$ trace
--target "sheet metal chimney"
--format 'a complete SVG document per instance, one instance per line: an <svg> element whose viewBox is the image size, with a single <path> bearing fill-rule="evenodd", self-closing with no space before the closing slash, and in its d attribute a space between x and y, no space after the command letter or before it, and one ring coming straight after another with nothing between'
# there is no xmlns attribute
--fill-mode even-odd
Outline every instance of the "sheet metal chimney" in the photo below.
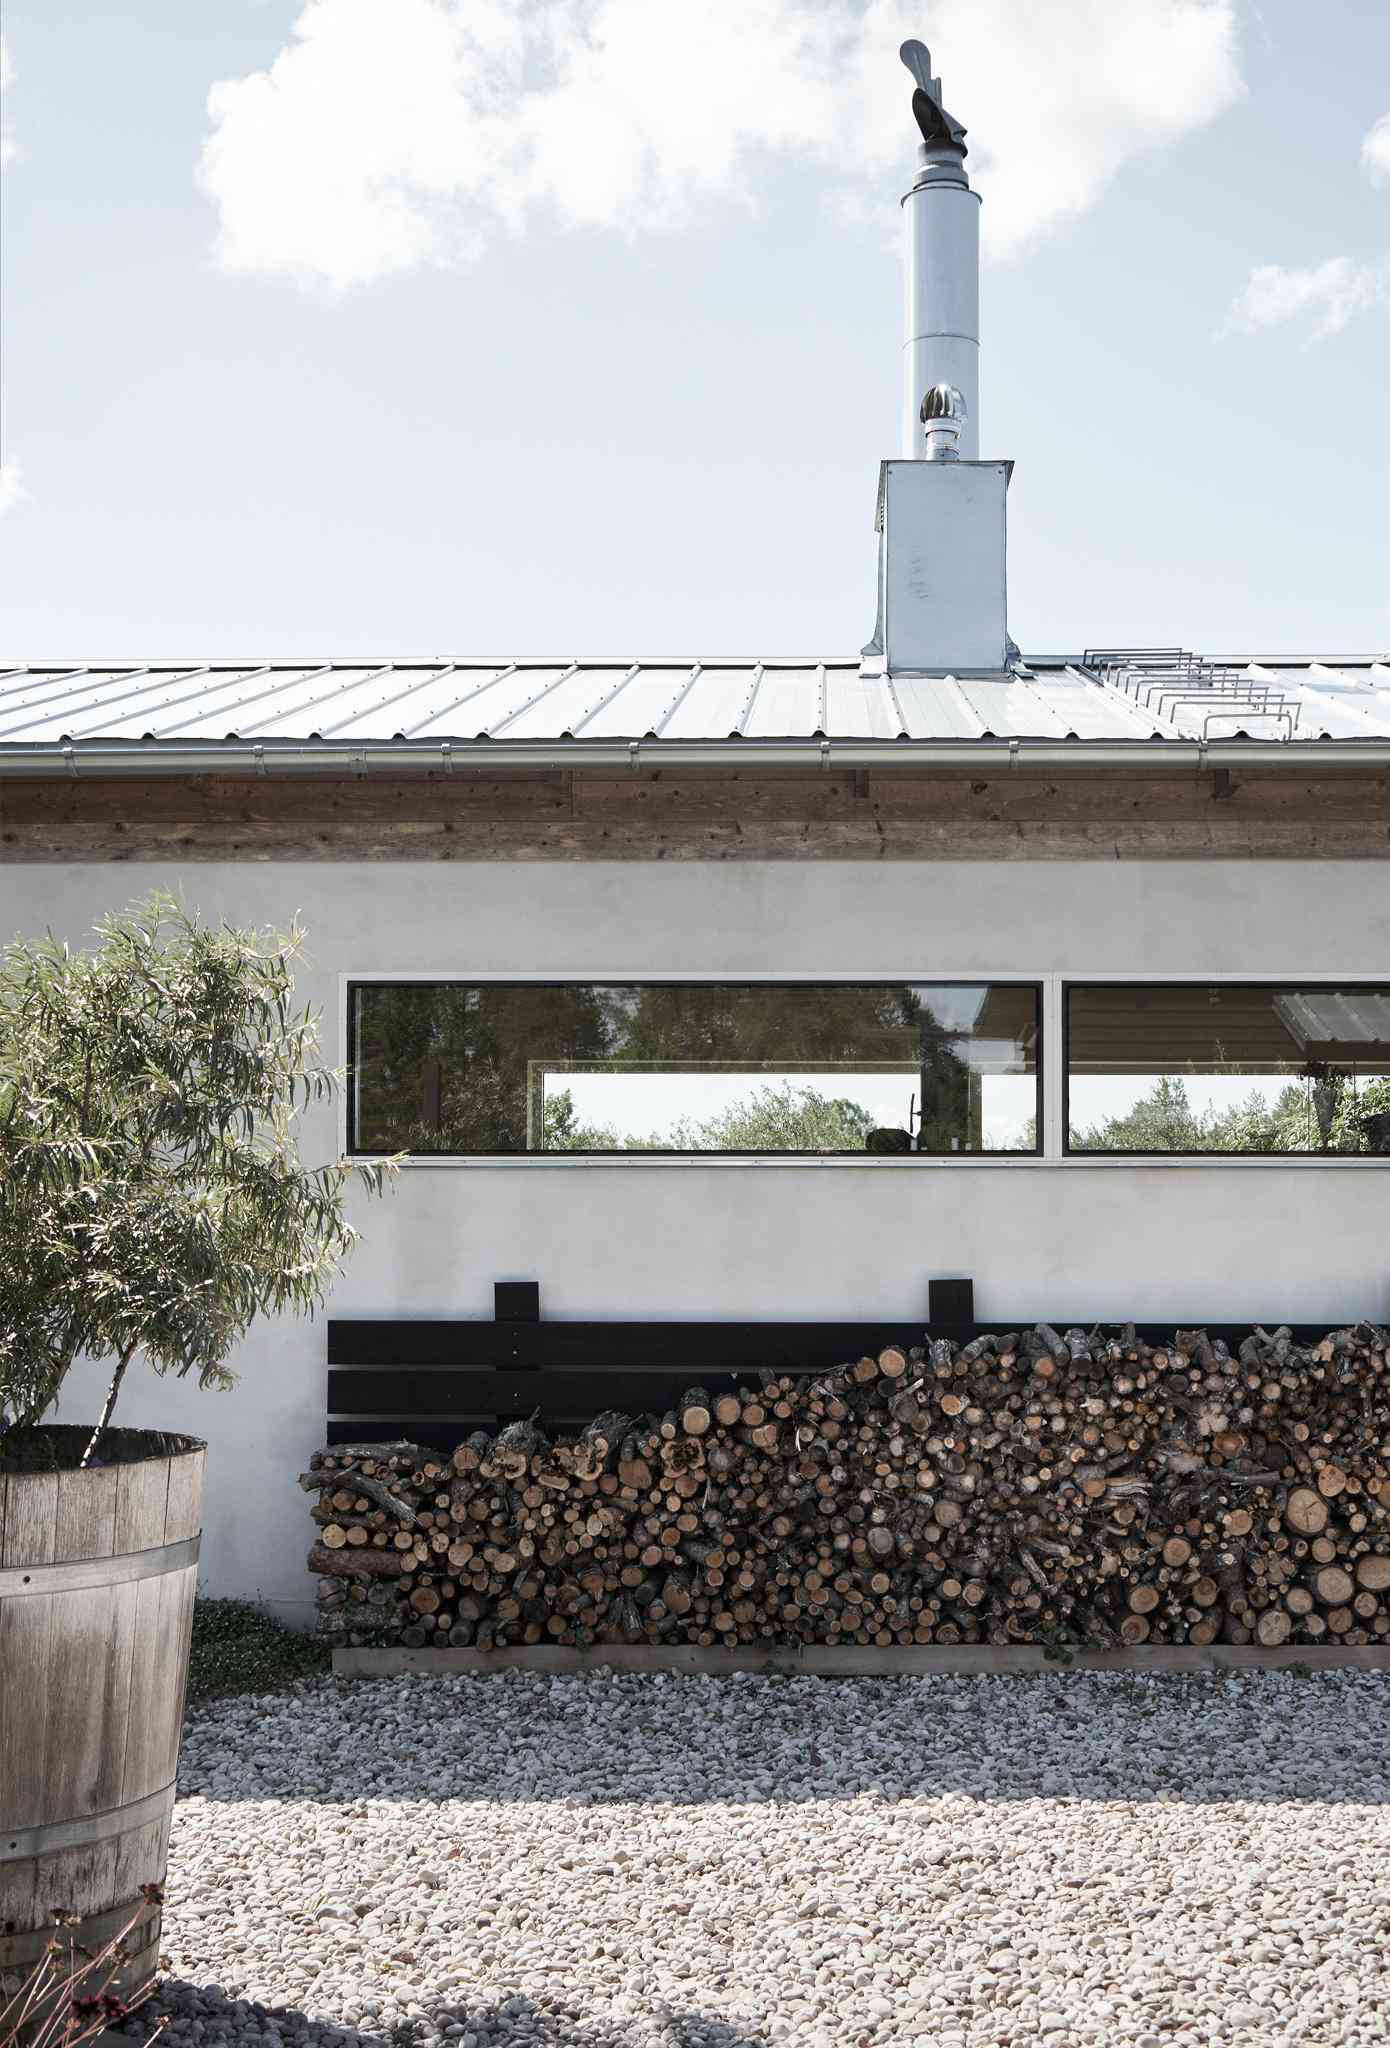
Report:
<svg viewBox="0 0 1390 2048"><path fill-rule="evenodd" d="M965 400L965 424L958 452L962 460L979 459L979 195L971 191L964 163L966 130L943 109L941 80L932 76L930 52L922 42L904 42L900 54L915 83L912 106L923 139L917 150L914 182L902 201L906 240L904 272L906 295L902 456L918 460L924 455L920 411L925 393L940 383L956 388Z"/></svg>
<svg viewBox="0 0 1390 2048"><path fill-rule="evenodd" d="M906 311L903 455L881 464L877 517L879 535L878 614L874 637L863 651L865 674L1008 674L1017 654L1006 624L1006 495L1012 464L979 460L979 200L965 176L965 128L945 111L926 45L909 40L899 52L914 81L912 108L921 137L913 185L902 201L906 226Z"/></svg>

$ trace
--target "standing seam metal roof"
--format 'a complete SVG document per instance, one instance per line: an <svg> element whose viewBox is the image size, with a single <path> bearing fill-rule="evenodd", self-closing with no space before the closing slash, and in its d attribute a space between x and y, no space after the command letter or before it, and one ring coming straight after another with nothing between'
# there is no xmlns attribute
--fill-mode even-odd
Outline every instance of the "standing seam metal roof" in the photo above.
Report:
<svg viewBox="0 0 1390 2048"><path fill-rule="evenodd" d="M405 742L847 740L1125 742L1140 740L1390 740L1390 655L1335 659L1204 662L1173 650L1130 662L1092 654L1022 661L1011 675L882 676L863 672L857 659L585 661L356 661L37 666L0 671L0 751L107 743L146 747L220 743Z"/></svg>

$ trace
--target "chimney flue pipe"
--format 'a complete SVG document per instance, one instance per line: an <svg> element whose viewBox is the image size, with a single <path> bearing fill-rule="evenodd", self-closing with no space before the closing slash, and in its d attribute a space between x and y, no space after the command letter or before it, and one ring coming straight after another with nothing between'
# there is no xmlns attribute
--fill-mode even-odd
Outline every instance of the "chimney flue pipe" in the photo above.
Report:
<svg viewBox="0 0 1390 2048"><path fill-rule="evenodd" d="M979 196L971 190L965 168L964 129L942 108L940 80L931 76L929 53L921 43L905 43L901 56L917 83L912 106L924 139L918 149L916 176L903 201L906 241L906 319L902 453L923 460L927 453L921 411L925 395L936 385L953 386L965 399L965 415L957 453L963 461L979 460Z"/></svg>

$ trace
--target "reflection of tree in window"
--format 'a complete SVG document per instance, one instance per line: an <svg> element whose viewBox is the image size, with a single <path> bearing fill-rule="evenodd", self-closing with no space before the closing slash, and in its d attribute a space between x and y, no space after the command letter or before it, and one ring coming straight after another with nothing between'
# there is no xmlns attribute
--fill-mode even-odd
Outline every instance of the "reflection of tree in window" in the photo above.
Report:
<svg viewBox="0 0 1390 2048"><path fill-rule="evenodd" d="M886 1138L864 1100L867 1079L901 1093L902 1145L908 1147L909 1102L915 1092L926 1104L920 1148L947 1152L983 1148L983 1076L1035 1071L1036 990L872 984L658 984L618 986L489 983L364 985L354 989L356 1145L364 1150L497 1154L537 1150L844 1151ZM578 1076L652 1077L666 1088L664 1128L647 1133L621 1112L615 1129L601 1091L578 1092ZM687 1106L716 1099L697 1090L680 1102L680 1081L743 1075L747 1085L712 1113L692 1114Z"/></svg>
<svg viewBox="0 0 1390 2048"><path fill-rule="evenodd" d="M1256 1153L1354 1153L1390 1150L1390 1096L1384 1076L1390 1060L1390 990L1363 986L1338 989L1245 984L1104 986L1071 989L1068 998L1072 1127L1068 1143L1077 1151ZM1094 1111L1106 1096L1109 1113L1098 1118ZM1238 1097L1232 1083L1249 1081ZM1130 1098L1111 1108L1118 1092Z"/></svg>
<svg viewBox="0 0 1390 2048"><path fill-rule="evenodd" d="M905 986L852 986L702 985L649 985L642 988L621 1051L630 1060L684 1062L694 1067L713 1062L781 1063L787 1072L820 1064L913 1061L913 1031L918 1005L915 991Z"/></svg>
<svg viewBox="0 0 1390 2048"><path fill-rule="evenodd" d="M357 1141L363 1149L405 1149L420 1153L513 1153L527 1150L527 1073L534 1046L543 1046L547 1057L577 1061L602 1057L612 1049L613 1025L604 991L587 986L420 984L364 987L358 991L357 1093L360 1104Z"/></svg>
<svg viewBox="0 0 1390 2048"><path fill-rule="evenodd" d="M653 984L623 991L627 1004L625 1026L605 1071L649 1073L663 1085L652 1090L654 1130L634 1129L630 1107L625 1150L831 1152L863 1149L876 1119L864 1108L836 1092L837 1077L900 1071L903 1126L914 1087L916 994L900 985ZM680 1077L711 1077L749 1069L745 1090L711 1114L679 1113ZM796 1077L828 1068L823 1085ZM546 1147L553 1145L548 1110ZM564 1149L583 1149L567 1139Z"/></svg>

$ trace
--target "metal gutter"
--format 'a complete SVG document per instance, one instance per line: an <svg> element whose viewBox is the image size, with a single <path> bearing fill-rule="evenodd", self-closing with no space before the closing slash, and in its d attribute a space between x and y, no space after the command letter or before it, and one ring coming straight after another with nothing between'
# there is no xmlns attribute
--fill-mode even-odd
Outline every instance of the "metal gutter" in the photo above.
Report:
<svg viewBox="0 0 1390 2048"><path fill-rule="evenodd" d="M216 744L148 743L0 743L0 776L144 776L170 774L297 774L528 769L769 768L1006 768L1027 765L1043 768L1263 767L1301 770L1313 765L1390 768L1390 739L1289 740L1040 740L1004 737L945 740L771 739L585 741L461 739L394 743L228 741Z"/></svg>

